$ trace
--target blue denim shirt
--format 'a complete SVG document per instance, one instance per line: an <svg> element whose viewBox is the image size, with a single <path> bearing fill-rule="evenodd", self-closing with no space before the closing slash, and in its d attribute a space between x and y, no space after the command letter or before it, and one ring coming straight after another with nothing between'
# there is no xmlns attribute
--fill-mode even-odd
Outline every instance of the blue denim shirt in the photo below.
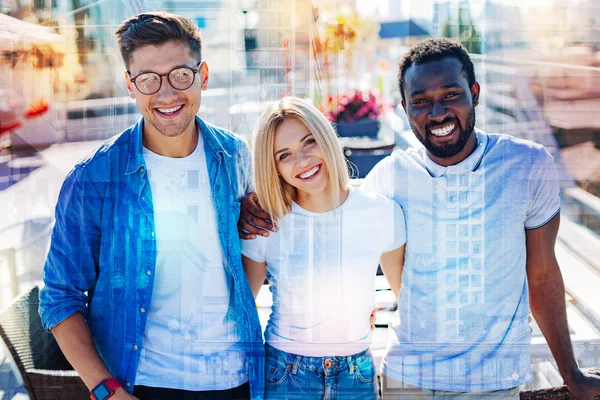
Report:
<svg viewBox="0 0 600 400"><path fill-rule="evenodd" d="M44 328L50 330L76 312L82 313L88 323L98 351L111 373L122 382L126 390L132 392L143 342L146 320L146 308L150 305L156 261L156 247L152 197L142 151L142 134L143 118L137 124L104 143L96 152L79 162L67 176L61 190L56 208L56 222L52 235L52 242L44 269L44 287L40 293L40 314ZM253 191L251 157L246 143L223 130L208 124L196 116L196 123L202 132L209 176L215 207L219 237L228 269L233 281L229 310L230 316L238 321L242 330L242 339L246 352L252 399L262 399L264 394L264 350L260 325L254 299L241 264L240 243L236 226L240 210L240 199L248 192Z"/></svg>

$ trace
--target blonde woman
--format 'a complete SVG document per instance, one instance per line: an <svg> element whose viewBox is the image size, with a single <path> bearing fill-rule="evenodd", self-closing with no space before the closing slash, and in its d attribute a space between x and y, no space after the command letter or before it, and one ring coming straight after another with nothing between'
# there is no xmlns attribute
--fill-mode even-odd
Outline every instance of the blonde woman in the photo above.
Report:
<svg viewBox="0 0 600 400"><path fill-rule="evenodd" d="M267 107L259 118L253 133L254 171L257 197L261 205L278 223L278 232L242 242L243 264L255 297L266 276L272 281L273 309L266 330L266 399L368 399L376 397L375 369L369 349L371 334L369 318L374 305L374 280L379 260L397 296L400 286L400 271L404 256L405 233L403 212L396 203L378 194L366 193L348 186L350 175L334 129L318 109L298 98L287 97Z"/></svg>

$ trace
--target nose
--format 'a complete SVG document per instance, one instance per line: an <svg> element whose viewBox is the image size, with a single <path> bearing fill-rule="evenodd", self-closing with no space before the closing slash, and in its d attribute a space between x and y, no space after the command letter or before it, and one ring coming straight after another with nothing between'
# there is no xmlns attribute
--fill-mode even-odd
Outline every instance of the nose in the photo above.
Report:
<svg viewBox="0 0 600 400"><path fill-rule="evenodd" d="M307 166L310 162L311 158L310 156L310 152L304 149L302 149L302 150L298 152L295 160L299 168L303 168Z"/></svg>
<svg viewBox="0 0 600 400"><path fill-rule="evenodd" d="M441 122L447 117L448 113L448 111L441 102L435 101L432 107L428 116L429 119L437 122Z"/></svg>
<svg viewBox="0 0 600 400"><path fill-rule="evenodd" d="M171 85L166 76L164 76L160 78L163 80L160 89L155 95L160 100L166 103L167 102L177 97L176 90Z"/></svg>

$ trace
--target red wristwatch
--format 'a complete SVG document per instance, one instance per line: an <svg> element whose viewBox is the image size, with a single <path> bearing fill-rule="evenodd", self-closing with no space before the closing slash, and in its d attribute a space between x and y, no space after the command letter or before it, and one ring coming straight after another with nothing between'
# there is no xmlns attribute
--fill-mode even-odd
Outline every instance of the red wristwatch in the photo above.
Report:
<svg viewBox="0 0 600 400"><path fill-rule="evenodd" d="M105 380L101 382L90 392L90 396L91 400L105 400L111 397L114 393L116 389L122 387L121 383L115 378Z"/></svg>

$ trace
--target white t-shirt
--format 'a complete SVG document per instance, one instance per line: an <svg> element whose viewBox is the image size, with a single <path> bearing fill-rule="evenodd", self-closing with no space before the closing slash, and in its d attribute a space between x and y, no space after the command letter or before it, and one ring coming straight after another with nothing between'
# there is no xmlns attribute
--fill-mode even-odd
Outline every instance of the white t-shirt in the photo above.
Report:
<svg viewBox="0 0 600 400"><path fill-rule="evenodd" d="M245 367L245 353L239 344L241 338L237 323L227 315L233 278L226 272L226 266L217 230L215 209L209 181L202 135L200 135L198 145L192 154L184 158L170 158L153 153L144 148L143 153L148 172L153 202L157 252L156 269L151 303L149 307L143 344L135 384L140 385L197 391L208 390L224 390L239 386L248 380Z"/></svg>
<svg viewBox="0 0 600 400"><path fill-rule="evenodd" d="M516 387L532 379L530 356L531 332L528 323L529 302L526 269L526 230L540 228L556 215L560 210L559 183L552 158L541 145L507 136L490 134L477 130L477 146L473 153L460 163L446 167L437 164L428 157L425 149L398 150L375 166L363 182L363 189L380 193L394 199L402 206L406 216L407 243L398 310L390 325L390 338L382 369L383 374L403 383L431 389L458 392L482 392Z"/></svg>
<svg viewBox="0 0 600 400"><path fill-rule="evenodd" d="M368 348L370 343L370 316L375 304L374 280L381 254L401 247L405 242L404 212L395 202L375 193L364 193L357 189L351 189L348 198L341 206L329 212L317 213L308 211L293 203L291 212L282 218L278 224L279 231L266 238L260 236L254 240L242 241L242 254L257 262L267 262L268 279L272 282L273 308L265 333L266 342L278 349L289 353L310 356L343 356L355 354Z"/></svg>

